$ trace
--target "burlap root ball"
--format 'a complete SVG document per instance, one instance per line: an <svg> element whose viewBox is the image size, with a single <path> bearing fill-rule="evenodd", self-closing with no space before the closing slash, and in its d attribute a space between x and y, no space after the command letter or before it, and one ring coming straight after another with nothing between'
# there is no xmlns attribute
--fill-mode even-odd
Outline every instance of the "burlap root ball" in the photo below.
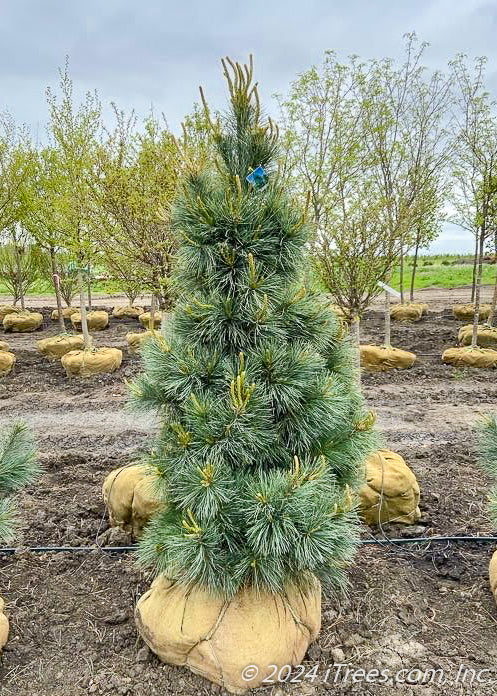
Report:
<svg viewBox="0 0 497 696"><path fill-rule="evenodd" d="M343 319L345 318L345 314L341 307L336 304L332 303L328 305L329 310L330 309L341 318Z"/></svg>
<svg viewBox="0 0 497 696"><path fill-rule="evenodd" d="M423 305L419 304L397 304L392 306L390 314L393 320L404 321L419 321L423 315Z"/></svg>
<svg viewBox="0 0 497 696"><path fill-rule="evenodd" d="M497 551L495 551L491 559L489 567L489 577L491 590L494 596L495 600L497 604Z"/></svg>
<svg viewBox="0 0 497 696"><path fill-rule="evenodd" d="M0 351L0 377L8 375L12 370L16 362L16 358L15 354L7 351Z"/></svg>
<svg viewBox="0 0 497 696"><path fill-rule="evenodd" d="M0 351L9 351L9 345L6 341L0 340Z"/></svg>
<svg viewBox="0 0 497 696"><path fill-rule="evenodd" d="M235 694L243 694L247 689L259 687L273 670L269 665L276 665L277 673L284 665L300 665L310 643L318 636L321 620L321 588L317 579L313 589L307 596L290 589L286 597L270 594L259 594L249 588L242 590L230 600L214 597L196 586L188 590L178 584L173 584L163 576L157 576L149 590L138 600L135 615L138 631L151 650L164 662L184 666ZM250 674L247 669L243 680L244 669L250 665L256 667Z"/></svg>
<svg viewBox="0 0 497 696"><path fill-rule="evenodd" d="M66 307L62 309L62 315L64 319L69 319L74 314L78 313L80 311L75 307ZM59 320L59 313L56 307L51 314L51 319L55 321Z"/></svg>
<svg viewBox="0 0 497 696"><path fill-rule="evenodd" d="M137 332L130 332L126 334L126 340L128 344L130 353L134 354L139 353L143 342L144 341L151 338L153 335L152 331L148 330L149 331Z"/></svg>
<svg viewBox="0 0 497 696"><path fill-rule="evenodd" d="M365 369L371 371L385 371L395 369L403 369L410 368L414 363L417 357L414 353L392 347L382 346L378 346L365 344L360 346L360 352L361 366Z"/></svg>
<svg viewBox="0 0 497 696"><path fill-rule="evenodd" d="M126 305L128 306L117 306L113 308L112 316L116 318L126 318L137 319L140 315L144 313L144 308L137 306Z"/></svg>
<svg viewBox="0 0 497 696"><path fill-rule="evenodd" d="M9 630L9 623L7 618L3 612L4 608L4 601L0 596L0 653L8 640Z"/></svg>
<svg viewBox="0 0 497 696"><path fill-rule="evenodd" d="M143 312L139 317L139 321L144 328L149 329L150 327L150 312ZM154 314L154 328L159 328L161 324L162 312L157 310Z"/></svg>
<svg viewBox="0 0 497 696"><path fill-rule="evenodd" d="M21 312L21 309L13 305L0 305L0 321L4 322L3 321L3 320L7 314L17 313Z"/></svg>
<svg viewBox="0 0 497 696"><path fill-rule="evenodd" d="M36 331L43 323L43 314L36 312L30 312L26 311L26 312L13 313L5 315L3 322L4 331L20 332L20 333Z"/></svg>
<svg viewBox="0 0 497 696"><path fill-rule="evenodd" d="M74 335L60 335L49 337L38 341L38 347L41 353L50 358L56 359L61 357L71 351L84 348L84 338L82 334Z"/></svg>
<svg viewBox="0 0 497 696"><path fill-rule="evenodd" d="M497 347L497 327L493 327L482 325L478 325L477 334L477 345L484 348L493 347ZM460 328L458 334L458 340L460 345L467 346L472 343L473 326L471 323L470 325L466 325Z"/></svg>
<svg viewBox="0 0 497 696"><path fill-rule="evenodd" d="M459 367L490 368L497 368L497 350L487 348L455 347L444 350L442 357L442 361L446 364L450 364Z"/></svg>
<svg viewBox="0 0 497 696"><path fill-rule="evenodd" d="M463 320L470 321L474 319L474 313L475 309L474 304L463 304L461 305L454 305L453 309L454 317L459 320ZM491 309L491 304L481 304L479 310L479 317L481 320L485 320L489 317Z"/></svg>
<svg viewBox="0 0 497 696"><path fill-rule="evenodd" d="M138 538L152 516L161 506L154 493L153 476L140 464L118 468L110 472L104 482L102 491L104 502L107 507L111 526L118 526L128 533Z"/></svg>
<svg viewBox="0 0 497 696"><path fill-rule="evenodd" d="M61 361L68 377L74 376L87 377L98 374L115 372L120 366L122 361L122 351L116 348L101 348L94 350L74 350L69 352L62 356Z"/></svg>
<svg viewBox="0 0 497 696"><path fill-rule="evenodd" d="M87 318L88 330L93 331L103 330L109 325L109 317L107 312L103 310L96 310L87 313ZM81 331L82 327L81 315L79 311L71 315L71 323L76 330Z"/></svg>
<svg viewBox="0 0 497 696"><path fill-rule="evenodd" d="M388 523L414 524L422 516L419 508L420 490L416 477L399 454L388 450L379 450L366 459L366 483L358 490L359 504L359 513L364 522L371 526Z"/></svg>

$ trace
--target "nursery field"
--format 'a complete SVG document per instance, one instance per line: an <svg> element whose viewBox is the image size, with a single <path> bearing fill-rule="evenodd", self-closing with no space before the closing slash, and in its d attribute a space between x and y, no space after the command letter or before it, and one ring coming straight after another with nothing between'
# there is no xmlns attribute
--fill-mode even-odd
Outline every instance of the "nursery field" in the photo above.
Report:
<svg viewBox="0 0 497 696"><path fill-rule="evenodd" d="M36 350L36 340L57 333L46 306L44 329L31 334L9 335L7 339L18 358L14 371L0 382L0 425L22 417L34 429L45 474L35 488L29 488L20 496L24 526L18 544L30 545L95 546L90 553L30 553L21 547L14 555L0 555L0 585L11 622L11 634L0 662L0 693L4 696L73 696L99 694L139 696L224 693L222 689L183 669L161 664L137 637L133 617L133 605L150 584L150 578L136 569L131 554L104 554L97 546L128 545L132 540L119 530L110 529L101 496L102 480L111 469L131 462L147 444L156 424L148 417L127 412L125 379L139 371L139 359L128 355L124 336L137 322L112 320L110 328L95 334L95 343L124 349L123 367L115 374L68 381L60 364L50 363ZM433 695L445 688L449 694L494 694L497 677L497 612L488 584L488 563L494 546L474 543L451 545L428 543L403 547L363 545L351 570L348 597L325 597L320 638L309 648L303 674L294 673L286 683L253 693L308 695L332 693ZM400 453L415 472L421 487L421 519L415 528L388 527L377 532L375 537L488 534L492 531L486 514L488 482L475 465L471 427L477 416L497 404L497 382L494 371L461 370L441 363L442 349L455 344L459 323L444 308L468 297L468 290L444 291L432 290L419 293L419 299L430 303L430 313L417 324L392 324L392 344L418 353L418 362L410 371L362 375L365 395L384 434L386 446ZM374 307L362 323L362 341L382 341L382 314ZM365 682L359 670L387 670L389 681ZM363 539L372 539L371 531L364 530ZM338 666L347 662L350 672Z"/></svg>

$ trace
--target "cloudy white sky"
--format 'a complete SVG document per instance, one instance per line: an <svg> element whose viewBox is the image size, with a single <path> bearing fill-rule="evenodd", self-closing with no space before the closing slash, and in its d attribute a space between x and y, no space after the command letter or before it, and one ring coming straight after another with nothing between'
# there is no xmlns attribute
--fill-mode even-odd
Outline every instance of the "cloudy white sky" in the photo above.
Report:
<svg viewBox="0 0 497 696"><path fill-rule="evenodd" d="M402 34L414 30L421 39L430 43L425 62L434 67L442 67L458 52L488 56L488 80L491 91L497 95L497 0L305 0L230 0L84 0L0 0L0 108L7 108L17 120L28 124L43 140L47 116L44 89L57 84L57 70L68 54L76 93L96 88L104 105L113 101L126 110L134 108L141 117L153 106L157 112L164 112L172 129L177 129L183 116L198 98L198 85L202 84L212 105L221 108L224 103L224 85L219 66L219 58L226 54L244 61L250 51L254 54L261 95L268 111L276 112L272 97L275 92L284 92L295 74L320 61L325 49L335 49L341 57L356 53L364 58L398 56L402 50ZM472 247L472 237L453 226L447 226L432 251L469 251Z"/></svg>

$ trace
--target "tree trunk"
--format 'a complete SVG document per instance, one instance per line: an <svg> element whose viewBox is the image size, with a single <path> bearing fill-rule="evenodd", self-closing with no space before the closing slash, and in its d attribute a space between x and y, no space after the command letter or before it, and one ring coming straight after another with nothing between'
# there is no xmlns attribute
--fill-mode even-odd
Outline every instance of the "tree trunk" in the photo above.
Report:
<svg viewBox="0 0 497 696"><path fill-rule="evenodd" d="M84 339L84 346L85 350L90 350L92 347L92 340L88 330L87 317L86 307L85 300L85 293L83 275L80 267L78 267L78 281L80 301L80 311L82 330L83 335Z"/></svg>
<svg viewBox="0 0 497 696"><path fill-rule="evenodd" d="M490 313L487 322L489 326L493 326L494 318L497 305L497 266L496 271L494 287Z"/></svg>
<svg viewBox="0 0 497 696"><path fill-rule="evenodd" d="M473 264L472 290L471 297L471 302L474 303L475 301L476 279L477 271L478 258L479 240L479 236L477 232L475 235L475 248Z"/></svg>
<svg viewBox="0 0 497 696"><path fill-rule="evenodd" d="M62 300L60 290L60 278L57 269L55 251L54 247L50 247L50 253L52 274L54 285L57 306L58 314L58 319L61 332L64 333L66 329L63 315L62 304Z"/></svg>
<svg viewBox="0 0 497 696"><path fill-rule="evenodd" d="M88 304L88 308L90 312L92 309L92 304L91 283L91 265L89 261L88 260L87 269L87 288Z"/></svg>
<svg viewBox="0 0 497 696"><path fill-rule="evenodd" d="M415 278L417 267L418 256L419 248L419 244L417 241L416 243L414 255L412 272L411 276L410 297L410 302L414 302L414 296Z"/></svg>
<svg viewBox="0 0 497 696"><path fill-rule="evenodd" d="M390 296L388 292L389 291L385 291L385 299L384 303L385 313L385 338L384 342L387 347L391 347L391 327L390 304Z"/></svg>
<svg viewBox="0 0 497 696"><path fill-rule="evenodd" d="M401 302L403 305L404 301L404 249L403 244L401 248L400 261L400 286Z"/></svg>
<svg viewBox="0 0 497 696"><path fill-rule="evenodd" d="M16 259L17 280L18 294L21 305L22 312L25 310L25 304L23 288L22 277L22 268L19 250L16 244L14 244Z"/></svg>
<svg viewBox="0 0 497 696"><path fill-rule="evenodd" d="M155 317L156 301L155 293L153 291L151 297L150 317L150 321L149 326L150 330L154 331L154 321Z"/></svg>
<svg viewBox="0 0 497 696"><path fill-rule="evenodd" d="M359 385L361 381L360 349L360 318L357 314L352 317L351 325L352 333L356 344L357 350L356 356L357 378Z"/></svg>
<svg viewBox="0 0 497 696"><path fill-rule="evenodd" d="M475 290L473 330L471 347L473 348L477 347L477 340L479 316L481 290L484 247L485 238L484 229L482 229L480 236L478 253L477 272Z"/></svg>

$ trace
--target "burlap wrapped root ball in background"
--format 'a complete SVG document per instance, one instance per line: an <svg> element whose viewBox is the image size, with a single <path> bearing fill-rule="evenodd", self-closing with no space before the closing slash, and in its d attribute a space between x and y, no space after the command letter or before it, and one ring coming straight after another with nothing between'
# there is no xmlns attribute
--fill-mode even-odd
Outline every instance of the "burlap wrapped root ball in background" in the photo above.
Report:
<svg viewBox="0 0 497 696"><path fill-rule="evenodd" d="M123 355L121 350L116 348L100 348L95 350L74 350L69 352L62 356L61 361L68 377L74 376L89 377L98 374L115 372L121 365Z"/></svg>
<svg viewBox="0 0 497 696"><path fill-rule="evenodd" d="M0 653L8 640L9 630L9 623L7 618L4 613L4 600L0 596Z"/></svg>
<svg viewBox="0 0 497 696"><path fill-rule="evenodd" d="M419 321L422 317L424 313L423 309L426 305L416 304L397 304L392 306L390 313L393 320L402 321Z"/></svg>
<svg viewBox="0 0 497 696"><path fill-rule="evenodd" d="M345 319L345 313L342 308L338 305L334 303L330 303L328 306L331 310L337 314L340 318Z"/></svg>
<svg viewBox="0 0 497 696"><path fill-rule="evenodd" d="M379 346L364 344L360 346L360 353L361 367L369 371L385 371L395 369L406 369L412 367L417 358L414 353L389 346Z"/></svg>
<svg viewBox="0 0 497 696"><path fill-rule="evenodd" d="M162 507L154 492L154 478L143 465L138 464L119 468L110 472L104 482L102 491L103 499L108 511L111 526L117 526L137 538L141 535L142 531L154 513Z"/></svg>
<svg viewBox="0 0 497 696"><path fill-rule="evenodd" d="M128 344L129 348L129 352L132 354L136 354L140 351L143 341L147 340L153 337L153 332L149 330L148 331L136 332L130 332L126 334L126 340Z"/></svg>
<svg viewBox="0 0 497 696"><path fill-rule="evenodd" d="M12 370L16 362L16 358L15 354L7 351L0 351L0 377L8 375Z"/></svg>
<svg viewBox="0 0 497 696"><path fill-rule="evenodd" d="M489 577L491 590L494 596L495 600L497 604L497 551L495 551L491 559L489 567Z"/></svg>
<svg viewBox="0 0 497 696"><path fill-rule="evenodd" d="M60 335L49 337L38 341L38 347L41 353L50 358L55 359L60 358L68 352L84 348L84 338L82 334L74 335L65 335Z"/></svg>
<svg viewBox="0 0 497 696"><path fill-rule="evenodd" d="M442 361L446 364L450 364L459 367L488 368L493 368L497 367L497 350L486 348L454 347L445 350L442 355Z"/></svg>
<svg viewBox="0 0 497 696"><path fill-rule="evenodd" d="M78 308L74 307L66 307L62 309L62 315L64 319L69 319L74 314L79 313ZM56 307L51 314L51 319L55 321L59 320L59 312Z"/></svg>
<svg viewBox="0 0 497 696"><path fill-rule="evenodd" d="M474 304L461 304L459 305L454 305L453 309L454 317L459 320L471 321L474 317L475 308ZM481 304L479 308L479 317L481 320L485 320L489 317L491 309L491 304Z"/></svg>
<svg viewBox="0 0 497 696"><path fill-rule="evenodd" d="M497 348L497 328L484 325L478 325L477 334L477 345L484 348L492 347ZM466 346L471 345L473 332L473 326L472 324L466 325L460 328L458 334L458 340L461 345Z"/></svg>
<svg viewBox="0 0 497 696"><path fill-rule="evenodd" d="M96 331L103 330L109 325L109 317L107 312L103 310L95 310L87 313L87 319L88 329L91 331ZM81 314L78 312L71 315L71 323L76 330L81 331L82 327Z"/></svg>
<svg viewBox="0 0 497 696"><path fill-rule="evenodd" d="M135 614L137 627L143 639L159 658L168 663L187 666L191 671L208 679L236 694L242 694L249 688L258 688L271 672L270 665L276 665L276 675L284 665L297 665L301 663L309 645L319 634L321 619L321 588L317 579L312 590L306 595L290 588L285 597L275 594L257 594L252 588L239 591L231 600L217 599L198 586L189 589L169 581L161 575L154 580L150 589L139 599ZM257 667L251 673L243 671L248 665Z"/></svg>
<svg viewBox="0 0 497 696"><path fill-rule="evenodd" d="M144 328L150 329L150 312L143 312L139 317L139 321ZM153 324L154 324L153 328L157 328L161 326L162 312L157 310L154 314L154 320Z"/></svg>
<svg viewBox="0 0 497 696"><path fill-rule="evenodd" d="M365 465L366 473L366 483L358 490L359 506L359 513L364 522L371 526L388 523L414 524L422 516L419 508L420 490L416 477L400 455L388 450L379 450L367 458Z"/></svg>
<svg viewBox="0 0 497 696"><path fill-rule="evenodd" d="M112 315L115 318L125 318L138 319L139 316L144 313L144 308L137 306L126 305L128 306L117 306L113 308Z"/></svg>
<svg viewBox="0 0 497 696"><path fill-rule="evenodd" d="M43 323L43 314L36 312L27 312L11 313L4 316L3 325L5 331L17 332L21 333L34 331L40 327Z"/></svg>
<svg viewBox="0 0 497 696"><path fill-rule="evenodd" d="M21 309L13 305L0 305L0 321L4 322L3 321L3 320L7 314L18 313L22 310Z"/></svg>
<svg viewBox="0 0 497 696"><path fill-rule="evenodd" d="M0 351L9 351L10 349L9 345L6 341L0 340Z"/></svg>

